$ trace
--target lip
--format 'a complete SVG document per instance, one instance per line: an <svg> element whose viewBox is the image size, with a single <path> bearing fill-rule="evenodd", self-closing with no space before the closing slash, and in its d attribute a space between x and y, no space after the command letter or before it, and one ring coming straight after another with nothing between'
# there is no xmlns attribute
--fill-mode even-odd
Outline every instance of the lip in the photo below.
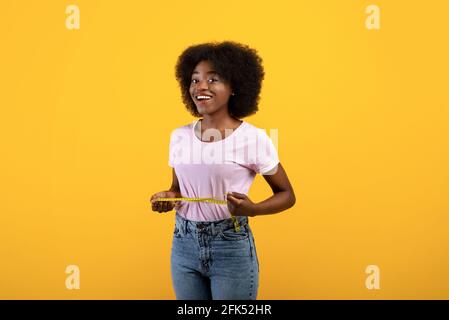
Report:
<svg viewBox="0 0 449 320"><path fill-rule="evenodd" d="M211 100L212 98L213 100L213 96L209 94L206 94L203 93L199 94L195 94L193 97L196 102L200 103L204 103ZM210 99L199 100L195 97L200 96L202 96L200 95L210 96Z"/></svg>
<svg viewBox="0 0 449 320"><path fill-rule="evenodd" d="M211 99L199 100L197 100L195 99L198 104L205 104L212 99L211 97Z"/></svg>

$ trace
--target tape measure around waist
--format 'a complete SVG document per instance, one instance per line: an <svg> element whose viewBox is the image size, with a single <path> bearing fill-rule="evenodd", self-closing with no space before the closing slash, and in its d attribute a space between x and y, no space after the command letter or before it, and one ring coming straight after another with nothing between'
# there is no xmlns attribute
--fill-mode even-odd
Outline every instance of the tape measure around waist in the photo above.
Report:
<svg viewBox="0 0 449 320"><path fill-rule="evenodd" d="M212 198L196 198L181 197L177 198L156 198L155 201L179 201L200 202L205 202L217 204L227 205L227 200L220 200ZM240 226L236 217L231 214L231 219L233 220L235 231L238 232L240 231Z"/></svg>
<svg viewBox="0 0 449 320"><path fill-rule="evenodd" d="M154 200L157 201L180 201L199 202L206 202L210 203L226 205L227 204L227 200L220 200L212 198L194 198L181 197L177 198L158 198Z"/></svg>

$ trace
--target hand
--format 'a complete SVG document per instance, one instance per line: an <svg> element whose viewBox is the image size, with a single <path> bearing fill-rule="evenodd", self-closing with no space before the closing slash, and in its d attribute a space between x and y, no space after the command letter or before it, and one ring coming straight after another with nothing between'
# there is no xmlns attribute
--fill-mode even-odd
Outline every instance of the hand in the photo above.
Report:
<svg viewBox="0 0 449 320"><path fill-rule="evenodd" d="M171 211L172 209L179 210L180 206L180 201L156 201L157 198L175 198L182 197L180 193L175 191L163 191L161 192L156 193L151 197L150 201L152 206L152 210L154 211L158 211L159 213Z"/></svg>
<svg viewBox="0 0 449 320"><path fill-rule="evenodd" d="M227 195L227 201L228 208L231 214L235 216L253 216L257 213L255 211L256 205L251 201L247 195L235 192L228 192Z"/></svg>

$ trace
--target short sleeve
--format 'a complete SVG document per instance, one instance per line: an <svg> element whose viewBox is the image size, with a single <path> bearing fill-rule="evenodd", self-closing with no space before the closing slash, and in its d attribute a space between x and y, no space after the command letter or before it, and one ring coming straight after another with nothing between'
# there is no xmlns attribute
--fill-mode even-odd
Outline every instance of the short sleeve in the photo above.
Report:
<svg viewBox="0 0 449 320"><path fill-rule="evenodd" d="M269 172L277 166L279 162L279 158L277 150L271 138L267 135L266 131L262 129L258 129L257 142L257 153L255 169L257 173L264 175L268 173L271 175L276 173L276 169L274 172Z"/></svg>

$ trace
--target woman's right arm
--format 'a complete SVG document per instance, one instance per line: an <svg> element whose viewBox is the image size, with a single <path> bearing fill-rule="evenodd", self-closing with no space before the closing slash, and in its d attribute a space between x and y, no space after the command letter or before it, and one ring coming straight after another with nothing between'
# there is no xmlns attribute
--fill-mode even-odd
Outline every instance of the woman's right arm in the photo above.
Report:
<svg viewBox="0 0 449 320"><path fill-rule="evenodd" d="M172 191L181 193L180 192L180 190L179 183L174 167L172 170L172 184L169 190Z"/></svg>

